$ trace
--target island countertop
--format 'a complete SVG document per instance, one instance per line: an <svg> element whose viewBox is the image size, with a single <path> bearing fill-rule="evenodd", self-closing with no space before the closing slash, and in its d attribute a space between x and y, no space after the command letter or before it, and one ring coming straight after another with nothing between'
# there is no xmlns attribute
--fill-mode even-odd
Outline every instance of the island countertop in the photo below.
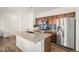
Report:
<svg viewBox="0 0 79 59"><path fill-rule="evenodd" d="M45 39L51 36L53 34L46 33L42 33L38 32L34 33L29 33L26 31L22 31L20 32L15 32L14 34L17 36L19 36L30 41L34 42L35 43Z"/></svg>

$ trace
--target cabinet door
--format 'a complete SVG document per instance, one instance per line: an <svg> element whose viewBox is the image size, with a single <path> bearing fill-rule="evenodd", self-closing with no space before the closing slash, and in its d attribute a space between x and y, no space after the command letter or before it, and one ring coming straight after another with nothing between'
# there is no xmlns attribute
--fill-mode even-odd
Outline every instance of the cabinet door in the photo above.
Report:
<svg viewBox="0 0 79 59"><path fill-rule="evenodd" d="M56 24L57 20L57 17L55 16L52 17L53 21L53 24Z"/></svg>
<svg viewBox="0 0 79 59"><path fill-rule="evenodd" d="M40 25L42 21L42 18L37 18L36 21L36 25Z"/></svg>
<svg viewBox="0 0 79 59"><path fill-rule="evenodd" d="M47 23L52 24L53 22L53 21L52 17L48 17L49 22Z"/></svg>
<svg viewBox="0 0 79 59"><path fill-rule="evenodd" d="M75 12L71 12L73 13L69 13L65 14L65 17L75 17Z"/></svg>
<svg viewBox="0 0 79 59"><path fill-rule="evenodd" d="M43 21L48 22L48 17L43 17L41 18L37 18L36 21L36 25L40 25L42 22Z"/></svg>
<svg viewBox="0 0 79 59"><path fill-rule="evenodd" d="M50 52L51 50L51 36L47 38L46 38L44 42L44 51L46 52Z"/></svg>
<svg viewBox="0 0 79 59"><path fill-rule="evenodd" d="M50 16L49 18L48 16L49 24L56 24L56 20L57 20L56 16Z"/></svg>

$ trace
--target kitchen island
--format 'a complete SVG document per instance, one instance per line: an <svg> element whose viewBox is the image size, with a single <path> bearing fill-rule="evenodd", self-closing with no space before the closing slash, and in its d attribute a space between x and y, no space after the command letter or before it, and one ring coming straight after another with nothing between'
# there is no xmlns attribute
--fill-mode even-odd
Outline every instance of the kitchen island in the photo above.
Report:
<svg viewBox="0 0 79 59"><path fill-rule="evenodd" d="M51 41L51 37L52 35L47 33L43 33L37 32L33 33L29 33L25 31L21 31L23 32L19 32L15 33L16 37L16 46L24 52L50 52Z"/></svg>

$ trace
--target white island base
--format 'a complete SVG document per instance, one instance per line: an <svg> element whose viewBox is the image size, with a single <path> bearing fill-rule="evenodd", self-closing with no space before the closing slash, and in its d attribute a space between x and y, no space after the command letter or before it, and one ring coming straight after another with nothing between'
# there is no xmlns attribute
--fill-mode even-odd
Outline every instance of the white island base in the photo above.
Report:
<svg viewBox="0 0 79 59"><path fill-rule="evenodd" d="M36 43L24 38L20 37L21 36L16 36L16 46L24 52L44 52L44 40L42 40L38 42L36 42Z"/></svg>
<svg viewBox="0 0 79 59"><path fill-rule="evenodd" d="M28 33L24 31L22 32L16 33L16 46L21 50L24 52L49 52L50 51L51 41L51 34L45 33L35 33L37 34L32 33Z"/></svg>

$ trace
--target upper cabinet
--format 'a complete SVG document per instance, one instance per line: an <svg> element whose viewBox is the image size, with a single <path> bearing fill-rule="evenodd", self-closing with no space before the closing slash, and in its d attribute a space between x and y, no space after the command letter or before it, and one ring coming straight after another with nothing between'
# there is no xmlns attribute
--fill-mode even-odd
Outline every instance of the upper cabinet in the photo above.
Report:
<svg viewBox="0 0 79 59"><path fill-rule="evenodd" d="M39 25L41 22L42 18L36 18L36 25Z"/></svg>
<svg viewBox="0 0 79 59"><path fill-rule="evenodd" d="M71 13L69 13L65 14L65 17L75 17L75 12Z"/></svg>
<svg viewBox="0 0 79 59"><path fill-rule="evenodd" d="M56 24L57 19L56 16L52 16L48 17L49 22L47 23L52 24Z"/></svg>
<svg viewBox="0 0 79 59"><path fill-rule="evenodd" d="M41 18L36 18L36 25L40 25L42 21L49 22L48 17L43 17Z"/></svg>
<svg viewBox="0 0 79 59"><path fill-rule="evenodd" d="M49 24L56 24L57 20L60 20L61 18L70 17L75 17L75 12L71 12L71 13L62 14L58 15L50 16L38 18L36 18L35 22L36 20L36 25L40 25L42 21L45 21Z"/></svg>

